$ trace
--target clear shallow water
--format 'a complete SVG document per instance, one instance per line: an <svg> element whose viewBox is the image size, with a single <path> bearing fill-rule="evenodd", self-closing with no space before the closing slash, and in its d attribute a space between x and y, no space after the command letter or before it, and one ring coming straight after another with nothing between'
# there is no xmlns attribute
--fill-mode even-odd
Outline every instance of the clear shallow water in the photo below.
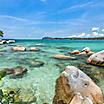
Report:
<svg viewBox="0 0 104 104"><path fill-rule="evenodd" d="M86 63L86 59L89 57L82 58L78 57L80 59L76 60L66 60L68 61L62 60L57 60L52 58L53 55L58 54L67 54L67 53L76 49L82 50L85 47L90 47L93 51L97 52L103 50L104 45L104 41L102 40L61 40L17 40L16 43L10 44L0 45L0 67L1 69L5 68L9 68L19 66L27 67L28 71L22 78L18 78L14 79L9 77L9 75L3 78L3 80L0 86L1 89L12 88L20 88L22 89L34 91L35 95L37 98L37 103L35 104L42 104L46 102L50 104L52 103L52 99L54 95L55 86L55 82L62 70L59 65L71 65L78 66L76 65ZM37 52L32 52L28 51L24 52L13 52L10 48L16 45L22 45L29 49L29 47L37 47L41 49L41 51ZM31 59L36 58L45 63L44 66L38 67L33 67L28 64L24 63L21 63L21 59L23 59L28 60L28 58ZM104 91L104 79L101 79L98 84ZM96 68L96 70L100 70L104 71L103 68Z"/></svg>

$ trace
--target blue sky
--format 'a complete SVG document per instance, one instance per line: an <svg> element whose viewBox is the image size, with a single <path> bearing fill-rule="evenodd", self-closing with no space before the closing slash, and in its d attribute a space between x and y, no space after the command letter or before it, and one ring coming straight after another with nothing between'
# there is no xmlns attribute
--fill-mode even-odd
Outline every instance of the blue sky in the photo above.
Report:
<svg viewBox="0 0 104 104"><path fill-rule="evenodd" d="M83 37L100 36L104 36L104 0L0 0L0 29L4 31L5 32L4 37L5 38L29 38L27 39L34 38L40 38L45 36L54 37L65 37L76 36Z"/></svg>

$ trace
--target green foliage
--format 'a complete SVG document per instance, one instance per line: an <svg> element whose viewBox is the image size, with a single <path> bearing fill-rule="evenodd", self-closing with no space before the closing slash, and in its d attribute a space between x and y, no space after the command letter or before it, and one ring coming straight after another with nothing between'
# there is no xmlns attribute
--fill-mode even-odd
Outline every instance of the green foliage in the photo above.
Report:
<svg viewBox="0 0 104 104"><path fill-rule="evenodd" d="M3 31L0 30L0 36L3 37L3 33L4 35Z"/></svg>

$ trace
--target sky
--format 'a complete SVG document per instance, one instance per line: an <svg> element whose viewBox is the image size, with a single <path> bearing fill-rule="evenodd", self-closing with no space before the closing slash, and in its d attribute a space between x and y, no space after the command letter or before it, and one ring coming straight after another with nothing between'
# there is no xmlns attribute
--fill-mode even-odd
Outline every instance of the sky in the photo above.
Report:
<svg viewBox="0 0 104 104"><path fill-rule="evenodd" d="M4 38L9 38L13 39L15 38L38 39L44 37L93 37L104 36L104 0L0 0L0 30L3 30L4 32Z"/></svg>

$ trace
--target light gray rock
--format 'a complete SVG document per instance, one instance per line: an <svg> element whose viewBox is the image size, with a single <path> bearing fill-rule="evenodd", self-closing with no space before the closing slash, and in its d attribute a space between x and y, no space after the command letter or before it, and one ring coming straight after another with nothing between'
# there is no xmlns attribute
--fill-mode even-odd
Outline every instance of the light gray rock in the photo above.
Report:
<svg viewBox="0 0 104 104"><path fill-rule="evenodd" d="M104 66L104 50L96 53L95 53L88 58L87 62L91 64L100 66Z"/></svg>
<svg viewBox="0 0 104 104"><path fill-rule="evenodd" d="M73 66L67 66L63 72L63 76L59 77L58 81L57 79L56 88L56 94L53 101L54 104L103 104L103 95L101 90L92 80L92 79L79 69Z"/></svg>

